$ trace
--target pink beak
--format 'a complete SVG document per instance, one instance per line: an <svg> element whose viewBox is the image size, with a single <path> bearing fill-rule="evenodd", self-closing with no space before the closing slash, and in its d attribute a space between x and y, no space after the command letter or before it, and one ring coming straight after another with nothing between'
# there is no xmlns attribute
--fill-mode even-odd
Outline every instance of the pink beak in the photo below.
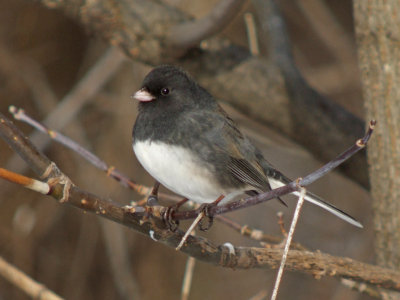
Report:
<svg viewBox="0 0 400 300"><path fill-rule="evenodd" d="M151 93L150 93L145 89L147 88L142 88L133 95L130 97L132 98L142 102L148 102L156 99L155 98Z"/></svg>

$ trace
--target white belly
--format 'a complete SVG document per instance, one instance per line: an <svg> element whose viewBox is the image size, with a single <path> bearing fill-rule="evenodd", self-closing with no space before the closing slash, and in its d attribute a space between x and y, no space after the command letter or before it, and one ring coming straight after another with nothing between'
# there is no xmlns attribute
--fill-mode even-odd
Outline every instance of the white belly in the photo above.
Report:
<svg viewBox="0 0 400 300"><path fill-rule="evenodd" d="M163 185L172 191L180 195L198 203L210 203L216 200L219 196L225 192L218 188L215 177L211 173L198 159L187 150L180 146L173 146L159 142L139 141L132 146L137 158L146 171L153 177Z"/></svg>

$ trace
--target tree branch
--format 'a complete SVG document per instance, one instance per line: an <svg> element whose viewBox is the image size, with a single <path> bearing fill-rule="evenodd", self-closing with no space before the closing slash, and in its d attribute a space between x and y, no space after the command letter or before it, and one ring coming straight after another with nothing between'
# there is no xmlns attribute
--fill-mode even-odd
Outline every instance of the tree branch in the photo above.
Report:
<svg viewBox="0 0 400 300"><path fill-rule="evenodd" d="M363 138L357 140L355 144L331 161L312 173L303 178L294 181L282 187L251 197L231 202L224 205L214 206L208 210L209 215L212 216L229 212L258 204L290 193L296 190L300 190L299 186L306 186L312 183L340 165L366 146L373 132L376 122L372 120L366 133ZM117 171L113 168L109 168L105 162L67 137L59 133L47 128L42 124L34 120L25 113L23 109L18 109L11 105L9 109L13 116L17 119L25 122L70 148L74 150L79 154L87 159L100 169L105 171L115 179L124 183L128 186L136 191L140 192L140 185L136 184ZM197 210L177 211L171 216L173 220L179 220L197 218L200 212L197 208ZM165 209L159 212L164 213Z"/></svg>
<svg viewBox="0 0 400 300"><path fill-rule="evenodd" d="M53 292L48 289L43 285L35 281L25 274L13 266L8 263L2 258L0 256L0 275L15 285L23 291L33 299L54 300L62 300L62 298L57 295Z"/></svg>
<svg viewBox="0 0 400 300"><path fill-rule="evenodd" d="M0 135L29 165L34 171L51 185L50 195L57 200L88 212L94 213L129 227L145 235L149 236L154 240L175 248L179 243L184 233L179 230L171 233L159 217L159 212L146 210L140 207L123 206L115 202L103 199L72 184L60 170L45 156L41 152L37 151L31 142L4 116L0 113ZM317 278L327 275L359 281L393 290L400 290L400 273L396 271L358 262L352 259L336 257L326 254L304 251L290 250L286 265L289 270L302 272L312 275ZM282 255L282 249L271 249L248 247L234 247L230 244L217 246L205 238L194 236L189 236L181 251L200 260L219 266L233 268L259 268L264 267L277 268Z"/></svg>

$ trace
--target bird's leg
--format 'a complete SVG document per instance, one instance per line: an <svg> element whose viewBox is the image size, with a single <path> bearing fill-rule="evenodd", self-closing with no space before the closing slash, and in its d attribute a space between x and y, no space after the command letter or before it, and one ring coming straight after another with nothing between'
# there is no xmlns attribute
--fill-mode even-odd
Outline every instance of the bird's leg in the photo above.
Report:
<svg viewBox="0 0 400 300"><path fill-rule="evenodd" d="M147 199L147 204L148 206L152 206L159 205L158 202L158 191L160 184L158 181L155 181L153 188L148 198Z"/></svg>
<svg viewBox="0 0 400 300"><path fill-rule="evenodd" d="M173 214L177 211L178 211L180 207L188 201L188 198L184 198L175 204L168 207L163 215L163 219L164 221L167 225L169 229L170 230L174 232L179 226L179 221L177 220L173 220Z"/></svg>
<svg viewBox="0 0 400 300"><path fill-rule="evenodd" d="M220 195L215 201L211 203L202 204L199 208L199 212L203 212L205 217L206 217L209 219L205 227L203 223L203 218L199 223L199 229L203 231L208 231L206 230L210 229L213 224L213 222L214 216L210 214L210 209L213 207L217 206L220 202L225 196L224 195Z"/></svg>

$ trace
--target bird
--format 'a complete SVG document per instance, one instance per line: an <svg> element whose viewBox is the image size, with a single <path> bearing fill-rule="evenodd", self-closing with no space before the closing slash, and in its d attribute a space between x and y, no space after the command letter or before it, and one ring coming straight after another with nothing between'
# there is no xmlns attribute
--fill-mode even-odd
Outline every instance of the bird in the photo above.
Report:
<svg viewBox="0 0 400 300"><path fill-rule="evenodd" d="M145 76L140 89L133 94L132 98L138 101L138 113L133 129L133 150L138 160L145 170L156 180L152 193L156 198L160 184L177 194L196 203L209 205L213 204L220 205L233 200L237 196L243 194L256 195L286 185L292 181L273 166L241 131L212 95L181 68L171 65L161 65L153 69ZM324 209L354 226L362 228L362 224L346 213L318 196L307 191L305 200ZM295 190L292 194L299 195Z"/></svg>

